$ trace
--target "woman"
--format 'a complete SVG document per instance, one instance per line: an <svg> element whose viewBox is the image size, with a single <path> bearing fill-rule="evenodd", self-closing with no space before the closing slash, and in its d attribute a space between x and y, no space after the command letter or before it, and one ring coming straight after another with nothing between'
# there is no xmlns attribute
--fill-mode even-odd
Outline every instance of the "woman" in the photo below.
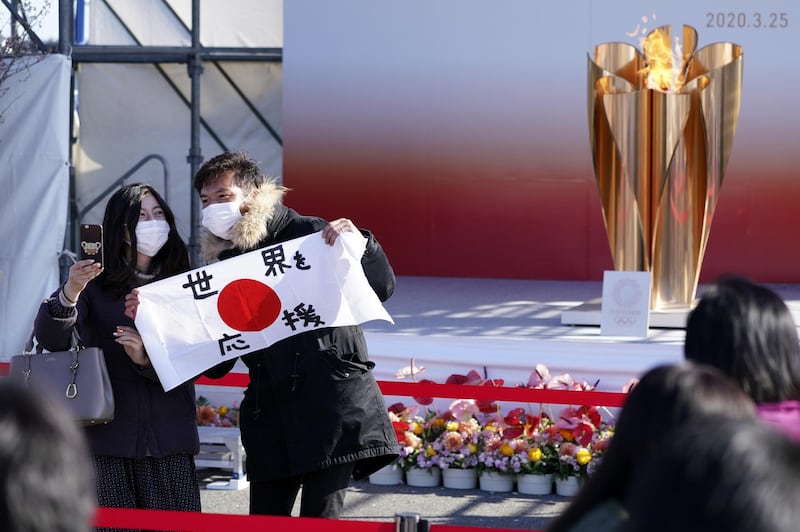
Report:
<svg viewBox="0 0 800 532"><path fill-rule="evenodd" d="M708 287L688 317L684 349L686 359L716 367L737 382L757 404L759 419L783 432L795 441L800 443L800 347L796 325L791 312L781 297L769 288L736 276L724 276Z"/></svg>
<svg viewBox="0 0 800 532"><path fill-rule="evenodd" d="M588 480L570 506L546 529L550 532L563 531L622 531L627 514L625 503L634 474L663 446L670 431L694 421L716 417L729 417L739 419L755 419L755 406L736 384L714 368L686 363L681 365L665 365L649 370L632 390L621 411L611 443L597 470Z"/></svg>
<svg viewBox="0 0 800 532"><path fill-rule="evenodd" d="M628 505L630 516L627 530L655 532L699 532L714 531L737 532L767 531L774 532L797 532L800 519L800 448L784 435L756 420L715 419L711 421L685 427L671 435L656 455L638 471L632 483Z"/></svg>
<svg viewBox="0 0 800 532"><path fill-rule="evenodd" d="M168 392L164 392L131 319L124 315L124 297L134 288L152 281L181 273L189 269L188 251L177 230L173 214L164 201L151 186L131 183L113 194L107 204L103 222L105 263L102 268L91 259L79 261L70 266L68 281L41 305L34 324L37 340L47 350L63 350L69 347L73 331L77 332L83 346L96 346L103 349L114 393L115 407L114 420L106 425L86 427L86 433L94 461L99 505L105 507L200 511L200 499L194 461L199 448L196 418L194 384L187 383Z"/></svg>

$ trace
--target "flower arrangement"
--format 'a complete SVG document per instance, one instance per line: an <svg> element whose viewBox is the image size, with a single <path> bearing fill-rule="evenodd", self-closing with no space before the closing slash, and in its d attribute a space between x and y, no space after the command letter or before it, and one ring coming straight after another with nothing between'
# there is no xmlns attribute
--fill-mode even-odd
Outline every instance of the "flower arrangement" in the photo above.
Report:
<svg viewBox="0 0 800 532"><path fill-rule="evenodd" d="M603 420L596 406L582 406L577 408L571 407L565 408L559 413L557 421L545 430L546 435L558 456L558 468L556 472L561 479L573 476L583 478L587 477L597 466L604 450L614 432ZM593 452L594 446L598 449Z"/></svg>
<svg viewBox="0 0 800 532"><path fill-rule="evenodd" d="M445 411L440 413L431 408L432 398L414 397L416 404L408 407L399 402L389 407L389 413L401 448L398 463L402 469L419 468L464 469L520 475L525 474L554 475L563 479L570 477L584 478L592 474L601 460L613 436L614 427L602 418L600 410L594 406L570 406L550 416L540 407L538 415L515 407L504 416L500 414L498 405L492 401L454 400ZM598 385L575 381L567 374L551 376L547 367L538 364L527 382L521 386L543 389L593 390ZM483 378L473 369L466 375L450 375L446 383L485 386L503 386L503 380ZM416 378L426 368L416 365L412 358L411 365L401 369L396 376L400 379L409 377L416 382L435 382Z"/></svg>
<svg viewBox="0 0 800 532"><path fill-rule="evenodd" d="M476 416L479 412L474 400L455 400L450 406L445 416L444 431L432 442L432 448L438 457L438 465L443 469L452 468L467 469L477 467L478 460L481 426Z"/></svg>
<svg viewBox="0 0 800 532"><path fill-rule="evenodd" d="M529 430L527 449L523 446L518 446L518 460L520 464L518 473L525 474L535 474L544 475L555 473L558 469L558 456L557 451L548 434L548 429L554 425L550 417L543 413L539 417L529 416L535 420L531 425Z"/></svg>
<svg viewBox="0 0 800 532"><path fill-rule="evenodd" d="M197 398L196 405L196 421L198 426L229 427L235 427L239 426L239 403L235 402L229 407L224 405L216 407L212 406L207 398L201 395Z"/></svg>
<svg viewBox="0 0 800 532"><path fill-rule="evenodd" d="M417 413L419 408L415 406L410 407L406 407L401 403L396 403L388 408L390 420L394 429L397 439L399 447L399 456L397 463L401 468L406 469L416 463L416 458L423 446L423 431L424 421Z"/></svg>

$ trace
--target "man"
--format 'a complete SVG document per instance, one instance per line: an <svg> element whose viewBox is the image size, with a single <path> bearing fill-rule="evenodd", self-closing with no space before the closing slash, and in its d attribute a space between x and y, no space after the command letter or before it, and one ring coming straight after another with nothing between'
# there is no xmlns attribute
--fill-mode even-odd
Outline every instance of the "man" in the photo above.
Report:
<svg viewBox="0 0 800 532"><path fill-rule="evenodd" d="M240 422L250 488L250 514L289 515L302 485L300 516L336 518L340 515L350 477L362 478L397 458L397 442L382 396L371 372L375 364L368 359L366 342L360 325L314 329L283 340L270 347L242 357L249 370L250 380L240 409ZM207 161L196 174L194 182L203 206L203 225L209 232L202 241L202 255L206 261L223 260L247 252L320 231L326 243L332 245L340 233L359 231L349 219L341 218L329 223L321 218L304 216L283 205L282 198L288 190L266 177L253 160L240 153L224 153ZM386 256L376 239L369 231L361 230L368 243L361 263L370 285L382 302L388 299L394 290L395 276ZM231 370L234 362L230 361L205 373L218 378Z"/></svg>

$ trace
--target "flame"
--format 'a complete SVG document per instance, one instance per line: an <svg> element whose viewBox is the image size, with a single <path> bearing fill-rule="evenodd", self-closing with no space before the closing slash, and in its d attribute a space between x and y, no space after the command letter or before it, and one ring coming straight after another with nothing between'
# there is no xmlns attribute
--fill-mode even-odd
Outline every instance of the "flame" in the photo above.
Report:
<svg viewBox="0 0 800 532"><path fill-rule="evenodd" d="M659 89L666 91L678 91L683 85L681 70L682 64L680 43L676 37L675 53L671 48L668 33L660 28L652 31L641 43L643 53L645 57L645 68L639 73L646 77L646 84L648 88Z"/></svg>

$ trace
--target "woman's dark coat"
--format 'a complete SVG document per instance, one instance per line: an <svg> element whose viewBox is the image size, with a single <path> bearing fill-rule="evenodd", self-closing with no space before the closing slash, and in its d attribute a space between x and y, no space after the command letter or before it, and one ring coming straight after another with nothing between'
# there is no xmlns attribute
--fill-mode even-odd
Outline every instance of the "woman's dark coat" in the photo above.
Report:
<svg viewBox="0 0 800 532"><path fill-rule="evenodd" d="M72 331L76 327L83 345L89 347L99 347L103 350L114 394L115 407L114 420L108 424L86 427L86 433L92 454L141 459L148 455L159 458L175 454L196 454L200 451L196 420L195 389L193 383L186 383L165 393L152 368L144 369L134 363L115 340L113 334L118 325L134 327L133 321L124 315L124 295L119 297L102 289L97 279L89 283L79 296L76 308L66 309L66 317L54 317L49 308L54 302L47 300L42 304L35 320L35 333L40 344L50 352L69 348Z"/></svg>

